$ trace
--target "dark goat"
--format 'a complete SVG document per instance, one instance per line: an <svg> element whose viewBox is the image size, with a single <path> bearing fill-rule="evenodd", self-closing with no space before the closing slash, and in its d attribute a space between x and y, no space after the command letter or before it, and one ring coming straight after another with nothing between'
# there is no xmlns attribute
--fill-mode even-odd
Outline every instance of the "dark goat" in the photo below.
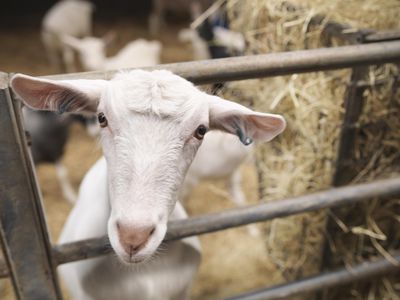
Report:
<svg viewBox="0 0 400 300"><path fill-rule="evenodd" d="M225 11L219 10L203 21L196 29L198 35L207 45L209 56L212 59L224 58L234 56L241 55L244 49L240 49L236 49L230 45L230 47L218 38L216 32L218 30L224 30L225 28L224 34L228 32L232 33L232 31L229 31L229 24L227 16ZM216 93L225 85L222 83L214 83L213 86L212 93ZM243 48L244 48L244 39L243 41ZM234 34L239 35L238 32Z"/></svg>
<svg viewBox="0 0 400 300"><path fill-rule="evenodd" d="M65 167L61 162L61 159L64 154L65 146L68 140L70 125L74 122L79 122L86 125L93 120L82 117L73 115L60 115L53 112L33 110L27 107L23 107L22 110L25 129L28 133L31 146L30 148L35 165L42 163L50 163L55 164L57 176L60 183L63 195L70 203L75 203L76 199L76 194L69 180L67 171Z"/></svg>

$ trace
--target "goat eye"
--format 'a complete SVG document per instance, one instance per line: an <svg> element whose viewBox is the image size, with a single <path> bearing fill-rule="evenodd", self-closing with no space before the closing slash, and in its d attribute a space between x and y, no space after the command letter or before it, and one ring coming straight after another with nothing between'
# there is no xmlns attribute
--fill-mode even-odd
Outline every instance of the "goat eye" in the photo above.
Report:
<svg viewBox="0 0 400 300"><path fill-rule="evenodd" d="M104 114L105 113L100 112L98 115L98 121L100 125L101 128L107 127L108 124L107 119Z"/></svg>
<svg viewBox="0 0 400 300"><path fill-rule="evenodd" d="M206 134L207 130L208 130L206 126L202 125L199 125L196 130L194 134L194 137L200 140L203 139L205 134Z"/></svg>

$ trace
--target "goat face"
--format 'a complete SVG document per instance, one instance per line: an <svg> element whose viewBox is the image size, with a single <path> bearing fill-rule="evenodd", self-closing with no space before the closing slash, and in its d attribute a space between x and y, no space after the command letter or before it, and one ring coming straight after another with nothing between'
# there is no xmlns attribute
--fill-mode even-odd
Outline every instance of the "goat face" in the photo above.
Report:
<svg viewBox="0 0 400 300"><path fill-rule="evenodd" d="M280 116L255 112L235 103L205 94L184 79L167 71L157 71L149 72L136 70L130 72L117 74L111 81L91 80L54 81L34 78L24 75L15 75L11 83L14 90L24 101L27 105L37 109L67 112L97 113L101 127L101 142L108 169L108 187L111 211L108 223L108 235L112 246L122 261L129 263L145 261L153 255L165 236L168 218L174 207L184 176L200 145L203 137L208 129L218 129L237 135L243 143L248 144L253 139L264 141L270 140L284 129L286 121Z"/></svg>

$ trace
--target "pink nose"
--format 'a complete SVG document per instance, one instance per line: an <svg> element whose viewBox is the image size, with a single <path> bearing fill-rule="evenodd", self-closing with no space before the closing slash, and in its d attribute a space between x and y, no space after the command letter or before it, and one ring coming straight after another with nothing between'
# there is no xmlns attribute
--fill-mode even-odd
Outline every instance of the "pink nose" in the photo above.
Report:
<svg viewBox="0 0 400 300"><path fill-rule="evenodd" d="M144 247L152 234L153 234L155 230L155 226L148 226L136 227L125 225L121 223L117 222L117 227L120 244L121 244L126 253L132 256Z"/></svg>

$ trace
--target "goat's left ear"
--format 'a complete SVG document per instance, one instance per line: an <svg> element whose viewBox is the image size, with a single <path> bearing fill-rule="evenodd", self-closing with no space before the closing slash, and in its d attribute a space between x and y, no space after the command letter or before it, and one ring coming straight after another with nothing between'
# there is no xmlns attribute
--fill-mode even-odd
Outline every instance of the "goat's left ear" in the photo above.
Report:
<svg viewBox="0 0 400 300"><path fill-rule="evenodd" d="M210 96L209 107L210 129L216 129L237 135L242 143L246 145L250 144L254 140L264 142L271 140L285 129L286 125L285 119L279 115L256 112L236 103L219 98L215 96Z"/></svg>
<svg viewBox="0 0 400 300"><path fill-rule="evenodd" d="M103 90L107 84L107 81L101 80L64 80L60 81L43 79L20 74L15 74L11 80L11 86L13 90L21 99L28 106L34 109L54 111L61 113L66 112L74 112L91 113L96 112L99 101Z"/></svg>

